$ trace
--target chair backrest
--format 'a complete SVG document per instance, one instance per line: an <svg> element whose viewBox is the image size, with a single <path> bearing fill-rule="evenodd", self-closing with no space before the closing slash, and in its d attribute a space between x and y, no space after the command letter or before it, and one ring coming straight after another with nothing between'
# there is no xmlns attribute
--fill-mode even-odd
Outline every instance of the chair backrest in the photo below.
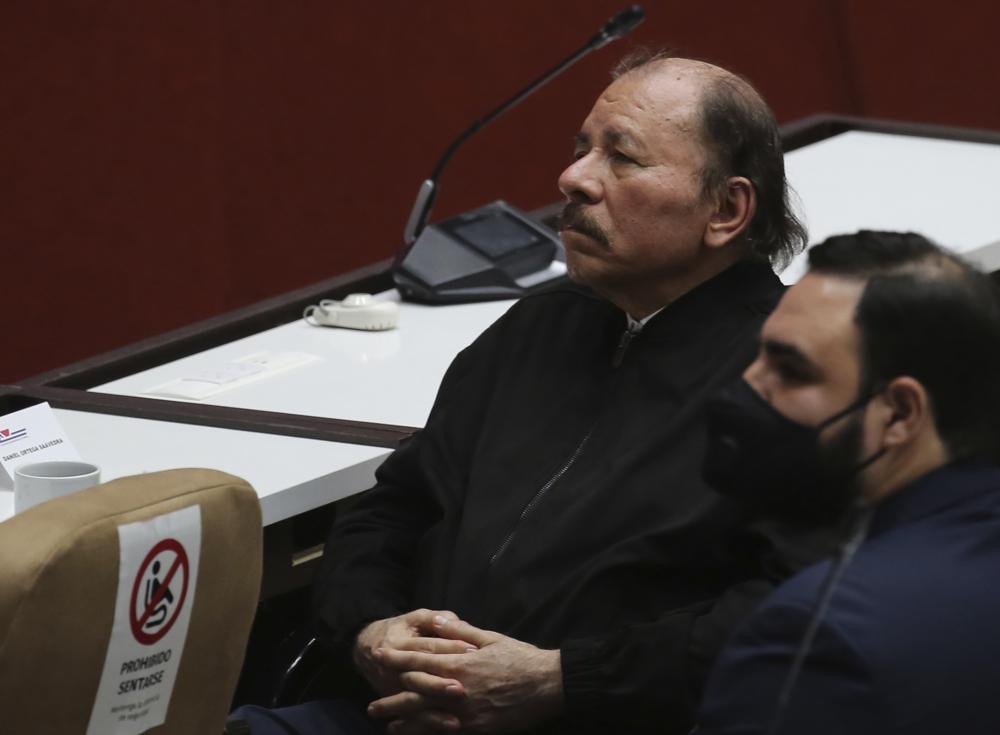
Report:
<svg viewBox="0 0 1000 735"><path fill-rule="evenodd" d="M120 479L38 505L0 524L0 732L5 734L130 735L141 732L219 735L230 708L260 590L262 539L260 508L256 493L245 481L218 471L189 469L167 471Z"/></svg>

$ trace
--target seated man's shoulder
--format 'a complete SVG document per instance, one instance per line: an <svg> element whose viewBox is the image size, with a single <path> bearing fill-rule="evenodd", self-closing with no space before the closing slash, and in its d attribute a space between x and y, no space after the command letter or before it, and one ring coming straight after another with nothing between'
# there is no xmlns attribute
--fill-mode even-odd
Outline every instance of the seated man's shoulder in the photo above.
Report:
<svg viewBox="0 0 1000 735"><path fill-rule="evenodd" d="M608 329L616 331L624 327L625 319L621 311L613 305L584 287L569 283L522 297L496 322L490 332L497 338L509 337L511 332L516 332L519 340L530 334L536 336L558 334L567 335L577 329L600 330Z"/></svg>
<svg viewBox="0 0 1000 735"><path fill-rule="evenodd" d="M1000 615L1000 592L983 583L985 569L1000 564L1000 543L989 553L970 554L939 539L937 543L921 534L909 534L913 538L888 535L871 540L857 554L837 584L823 619L822 630L860 653L875 669L913 671L952 655L948 652L977 645L989 649L991 657L1000 657L1000 632L994 622ZM772 636L800 636L806 623L814 613L830 573L832 561L828 560L810 567L787 581L759 607L749 622L747 642Z"/></svg>
<svg viewBox="0 0 1000 735"><path fill-rule="evenodd" d="M523 297L513 305L509 313L521 315L535 315L548 314L565 317L568 312L578 312L582 314L594 314L613 315L620 319L621 311L587 287L571 282L567 282Z"/></svg>

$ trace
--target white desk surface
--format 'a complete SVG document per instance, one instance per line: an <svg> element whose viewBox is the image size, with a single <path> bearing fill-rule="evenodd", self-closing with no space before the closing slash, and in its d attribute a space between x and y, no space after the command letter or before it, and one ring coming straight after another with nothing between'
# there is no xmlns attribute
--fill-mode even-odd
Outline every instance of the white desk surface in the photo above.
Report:
<svg viewBox="0 0 1000 735"><path fill-rule="evenodd" d="M83 459L101 466L103 482L129 475L175 468L200 467L221 470L244 478L255 488L261 501L263 521L266 526L369 488L374 484L374 472L391 450L381 448L218 428L56 409L54 413ZM0 489L0 522L13 515L13 492Z"/></svg>
<svg viewBox="0 0 1000 735"><path fill-rule="evenodd" d="M171 380L184 377L202 369L211 369L259 351L295 351L320 356L321 360L211 397L199 402L224 406L415 427L424 426L441 380L454 357L511 306L512 301L434 307L402 303L398 327L392 331L372 332L313 326L299 320L93 388L97 391L123 395L136 395ZM394 290L376 296L381 299L399 299Z"/></svg>
<svg viewBox="0 0 1000 735"><path fill-rule="evenodd" d="M95 391L138 396L142 391L202 369L209 369L258 351L291 351L315 354L323 359L215 396L202 402L218 405L418 427L424 426L439 384L453 357L514 303L507 301L434 308L402 303L399 329L383 332L367 332L311 326L300 320L100 386ZM264 525L292 517L373 486L375 470L389 453L389 449L319 440L57 409L55 414L82 458L101 466L103 482L132 474L182 467L205 467L226 471L247 479L260 495ZM0 522L14 513L12 492L0 489ZM394 291L381 294L379 298L398 298Z"/></svg>
<svg viewBox="0 0 1000 735"><path fill-rule="evenodd" d="M935 139L870 132L850 131L785 154L787 178L798 196L813 245L832 235L870 229L918 232L966 256L991 271L1000 268L1000 182L995 173L1000 170L1000 145ZM806 270L806 256L800 255L781 275L784 282L794 283Z"/></svg>

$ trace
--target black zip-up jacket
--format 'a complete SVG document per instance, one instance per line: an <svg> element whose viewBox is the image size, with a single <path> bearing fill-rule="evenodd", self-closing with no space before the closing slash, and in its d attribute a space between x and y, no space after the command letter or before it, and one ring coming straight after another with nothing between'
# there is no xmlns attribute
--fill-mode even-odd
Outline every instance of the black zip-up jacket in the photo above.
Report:
<svg viewBox="0 0 1000 735"><path fill-rule="evenodd" d="M317 582L316 613L329 640L347 647L364 624L422 607L451 610L474 625L561 652L566 711L561 720L544 726L543 732L684 732L691 722L693 705L708 667L732 626L781 579L814 555L796 560L802 541L750 520L703 483L700 473L705 437L703 403L713 391L737 378L754 357L760 326L783 292L779 281L765 264L742 262L694 289L653 317L637 335L628 335L623 312L595 296L568 288L522 299L456 358L443 380L427 425L385 461L377 474L377 485L335 524L328 541L325 565Z"/></svg>

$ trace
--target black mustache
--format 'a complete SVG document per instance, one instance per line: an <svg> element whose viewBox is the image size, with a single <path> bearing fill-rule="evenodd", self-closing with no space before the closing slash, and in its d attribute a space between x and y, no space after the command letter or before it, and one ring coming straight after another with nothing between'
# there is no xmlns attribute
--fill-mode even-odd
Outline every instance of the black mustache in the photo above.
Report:
<svg viewBox="0 0 1000 735"><path fill-rule="evenodd" d="M559 231L571 228L607 246L611 245L609 239L603 230L584 210L581 204L573 201L565 205L559 217Z"/></svg>

